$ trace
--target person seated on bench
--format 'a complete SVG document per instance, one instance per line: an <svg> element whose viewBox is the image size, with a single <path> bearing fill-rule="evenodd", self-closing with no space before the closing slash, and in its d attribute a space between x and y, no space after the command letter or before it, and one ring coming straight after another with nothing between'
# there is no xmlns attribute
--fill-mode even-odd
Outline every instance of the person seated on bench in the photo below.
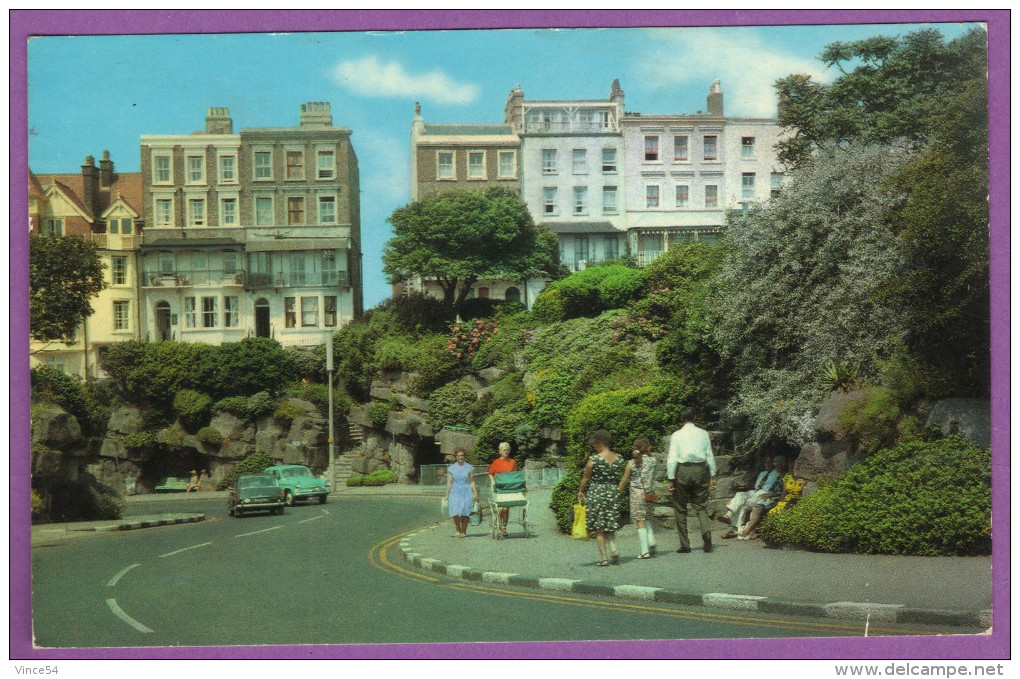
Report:
<svg viewBox="0 0 1020 679"><path fill-rule="evenodd" d="M185 490L186 493L199 489L200 485L199 477L197 471L193 469L191 472L191 477L189 482Z"/></svg>
<svg viewBox="0 0 1020 679"><path fill-rule="evenodd" d="M737 492L727 505L727 511L725 515L717 515L716 518L724 523L731 525L731 529L721 537L725 539L736 538L745 527L752 509L750 501L759 495L766 480L773 469L773 457L769 454L764 457L762 462L763 466L754 484L753 488Z"/></svg>
<svg viewBox="0 0 1020 679"><path fill-rule="evenodd" d="M785 458L777 455L774 459L774 468L767 478L760 492L748 502L752 509L750 518L747 524L739 534L739 539L746 540L758 539L755 529L762 517L780 501L784 492L783 477L787 470Z"/></svg>
<svg viewBox="0 0 1020 679"><path fill-rule="evenodd" d="M202 491L203 485L208 483L210 479L208 472L208 470L203 470L198 480L196 491Z"/></svg>

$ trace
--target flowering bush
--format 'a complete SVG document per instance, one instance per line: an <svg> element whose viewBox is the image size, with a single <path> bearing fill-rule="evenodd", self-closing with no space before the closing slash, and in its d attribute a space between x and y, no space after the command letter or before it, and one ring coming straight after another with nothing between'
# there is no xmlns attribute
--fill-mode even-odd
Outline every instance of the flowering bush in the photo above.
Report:
<svg viewBox="0 0 1020 679"><path fill-rule="evenodd" d="M494 322L479 319L468 325L455 325L451 330L451 336L447 343L447 350L458 359L469 358L475 353L482 344L490 342L499 331Z"/></svg>
<svg viewBox="0 0 1020 679"><path fill-rule="evenodd" d="M614 318L612 322L613 336L613 342L640 342L645 340L656 341L666 336L666 330L659 319L640 316L627 315Z"/></svg>

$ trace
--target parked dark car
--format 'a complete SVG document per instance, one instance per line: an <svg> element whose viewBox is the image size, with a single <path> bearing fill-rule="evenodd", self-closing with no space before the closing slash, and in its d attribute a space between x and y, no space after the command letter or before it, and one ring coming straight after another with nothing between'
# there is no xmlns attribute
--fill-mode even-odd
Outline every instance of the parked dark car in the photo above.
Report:
<svg viewBox="0 0 1020 679"><path fill-rule="evenodd" d="M326 503L329 492L329 484L325 479L314 476L308 467L303 465L274 465L266 468L262 473L272 475L283 492L287 506L293 506L294 502L315 499L321 504Z"/></svg>
<svg viewBox="0 0 1020 679"><path fill-rule="evenodd" d="M228 515L239 517L244 514L256 511L267 511L274 514L282 514L284 510L284 494L273 476L268 474L240 475L229 488L227 503Z"/></svg>

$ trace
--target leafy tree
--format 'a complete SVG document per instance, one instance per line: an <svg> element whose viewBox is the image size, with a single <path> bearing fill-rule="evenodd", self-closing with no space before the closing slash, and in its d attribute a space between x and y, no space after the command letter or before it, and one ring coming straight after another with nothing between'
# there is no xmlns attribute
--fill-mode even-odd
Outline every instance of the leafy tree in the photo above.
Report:
<svg viewBox="0 0 1020 679"><path fill-rule="evenodd" d="M731 369L737 391L729 409L750 416L752 442L761 445L781 441L799 443L810 434L810 416L826 391L818 376L826 365L839 362L859 367L862 377L877 374L877 358L889 356L905 328L900 308L888 293L908 261L884 218L899 197L888 191L876 191L902 165L904 155L882 147L840 147L823 144L813 165L794 173L793 181L777 198L732 220L726 240L731 254L721 270L715 299L713 341Z"/></svg>
<svg viewBox="0 0 1020 679"><path fill-rule="evenodd" d="M105 267L95 245L78 236L56 238L30 237L29 251L30 324L32 337L42 341L65 340L72 337L76 328L92 313L91 299L108 286L102 274Z"/></svg>
<svg viewBox="0 0 1020 679"><path fill-rule="evenodd" d="M491 187L482 191L460 190L426 196L393 212L389 219L394 229L394 237L385 245L383 255L384 271L392 284L414 276L437 280L443 291L445 307L457 310L475 282L483 278L507 278L518 280L543 273L554 274L559 272L557 238L548 229L534 224L523 200L513 192L499 187Z"/></svg>
<svg viewBox="0 0 1020 679"><path fill-rule="evenodd" d="M791 134L777 145L780 160L790 166L798 166L808 162L814 149L824 141L846 142L852 140L867 143L918 145L931 140L933 120L953 97L968 87L968 82L986 77L987 34L982 29L975 29L949 42L935 29L924 29L898 38L878 36L857 41L831 43L818 57L826 66L838 70L840 74L831 84L818 83L806 75L794 74L777 81L775 85L784 101L778 120Z"/></svg>
<svg viewBox="0 0 1020 679"><path fill-rule="evenodd" d="M267 338L250 337L235 343L227 343L218 347L215 383L216 389L209 391L223 396L232 395L251 395L261 391L278 392L286 383L298 376L293 356L273 339Z"/></svg>

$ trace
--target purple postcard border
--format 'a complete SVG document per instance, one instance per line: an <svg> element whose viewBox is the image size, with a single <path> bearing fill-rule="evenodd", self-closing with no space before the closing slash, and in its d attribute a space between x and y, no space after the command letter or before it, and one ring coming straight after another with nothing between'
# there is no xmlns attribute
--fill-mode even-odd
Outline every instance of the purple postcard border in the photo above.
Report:
<svg viewBox="0 0 1020 679"><path fill-rule="evenodd" d="M769 639L743 640L738 647L728 640L687 641L494 643L310 646L80 649L36 649L32 646L29 476L29 416L27 230L12 228L10 238L10 535L10 659L129 659L316 658L323 659L542 658L763 658L872 659L905 658L946 659L1009 658L1010 522L1009 434L1010 430L1009 219L1010 14L1008 10L842 10L562 11L283 11L147 11L11 10L10 15L10 225L20 224L27 211L27 39L34 35L276 32L578 27L593 28L624 27L944 22L983 22L988 26L989 56L992 355L993 543L993 630L989 635L909 638L819 638L784 640L782 646Z"/></svg>

